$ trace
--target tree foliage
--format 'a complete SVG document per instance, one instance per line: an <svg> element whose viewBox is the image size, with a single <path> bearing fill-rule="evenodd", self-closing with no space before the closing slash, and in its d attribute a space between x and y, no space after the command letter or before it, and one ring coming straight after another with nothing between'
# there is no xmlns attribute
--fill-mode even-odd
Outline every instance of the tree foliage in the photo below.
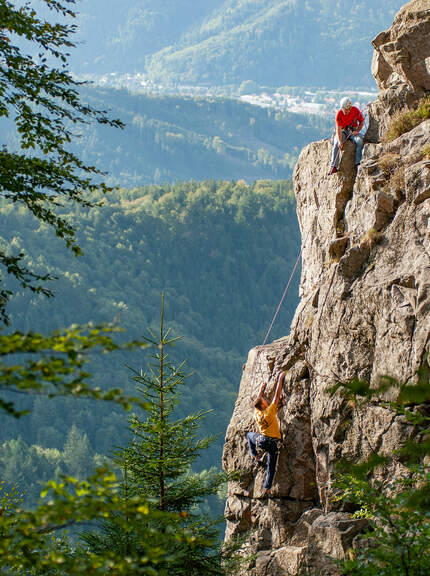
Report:
<svg viewBox="0 0 430 576"><path fill-rule="evenodd" d="M150 508L145 498L130 498L125 501L121 496L116 476L107 469L102 468L86 480L81 481L67 476L61 481L50 481L42 493L44 500L36 509L29 511L21 508L20 501L15 492L0 492L0 566L5 574L72 576L84 573L103 576L108 574L124 576L139 574L151 576L164 573L158 570L159 563L172 556L169 549L174 541L191 539L188 533L160 530L159 514ZM106 517L122 518L121 528L133 529L134 536L140 545L141 555L120 555L115 550L93 551L72 544L63 531L92 525ZM172 527L178 519L171 515L170 519Z"/></svg>
<svg viewBox="0 0 430 576"><path fill-rule="evenodd" d="M181 418L176 413L179 390L184 384L183 364L176 368L169 360L168 350L178 339L170 336L170 329L166 330L164 324L164 299L163 295L159 335L149 334L147 339L156 351L146 371L132 371L134 381L148 408L143 418L136 414L130 420L133 437L128 445L117 452L115 460L121 471L121 494L125 503L132 499L148 498L149 508L159 513L159 524L161 531L190 534L190 540L179 538L172 542L169 549L171 556L159 565L160 572L175 576L230 575L234 573L234 545L228 550L227 559L220 548L216 526L212 519L204 516L199 506L208 496L213 495L226 480L225 475L214 470L201 474L191 472L191 465L210 443L212 438L198 438L198 431L204 412L190 413ZM122 515L116 515L103 522L98 531L84 534L84 540L92 551L114 551L120 556L141 557L144 553L141 542L136 538L136 534ZM172 526L172 515L177 519Z"/></svg>
<svg viewBox="0 0 430 576"><path fill-rule="evenodd" d="M62 331L56 331L47 337L37 333L25 333L15 332L10 335L0 335L0 391L18 394L44 395L50 398L58 396L71 396L114 401L129 410L131 402L138 402L138 398L128 398L120 388L111 388L107 391L93 386L88 382L91 374L84 370L84 364L89 361L89 354L93 352L106 353L122 349L128 349L145 344L138 342L129 342L123 345L112 339L112 333L121 331L116 326L90 326L73 326ZM14 401L0 397L0 410L18 418L29 412L16 409ZM22 363L12 363L18 357L22 358Z"/></svg>
<svg viewBox="0 0 430 576"><path fill-rule="evenodd" d="M180 412L190 401L198 409L217 408L201 423L205 434L216 432L218 440L202 455L201 466L208 469L221 455L223 433L230 417L245 356L250 348L262 341L301 248L291 181L264 181L254 183L213 181L177 183L173 185L153 186L108 193L104 207L70 209L66 216L79 227L83 256L70 261L66 250L57 246L50 230L22 211L14 211L10 206L0 209L0 226L9 243L18 249L30 245L38 257L33 261L59 278L56 284L57 296L49 300L20 293L10 305L11 318L23 333L31 327L47 333L57 326L84 322L91 317L97 325L118 318L131 340L140 340L142 326L157 326L159 311L157 305L161 291L165 290L167 311L173 330L185 336L170 353L173 363L186 356L194 369L183 390L184 401L178 408ZM35 399L28 420L12 423L0 433L0 442L21 434L26 443L61 449L73 423L87 433L92 449L99 453L109 453L111 445L127 443L127 431L120 411L105 403L90 403L84 400L73 404L65 398L58 398L47 407L46 402ZM137 365L140 361L140 350L117 350L112 354L93 354L87 370L93 374L91 384L103 390L121 387L126 395L135 396L124 364ZM298 300L298 270L272 332L273 339L279 337L287 331ZM28 408L20 403L18 409Z"/></svg>
<svg viewBox="0 0 430 576"><path fill-rule="evenodd" d="M41 494L42 499L33 510L22 509L19 493L14 487L8 492L2 484L0 491L0 568L7 573L41 575L72 576L85 572L96 575L168 575L233 574L238 560L231 556L234 546L228 549L228 557L224 563L215 524L200 513L197 506L202 499L215 492L225 477L213 471L205 474L191 474L190 463L208 446L208 440L197 438L197 429L203 413L176 419L174 413L176 387L182 384L183 374L168 362L166 348L175 342L164 329L162 314L160 339L148 338L146 343L157 348L154 359L158 364L158 374L154 365L150 367L151 378L136 373L134 380L141 384L143 398L134 408L148 410L146 419L140 420L136 415L131 420L135 434L133 442L119 453L116 462L120 467L120 478L107 467L101 467L86 480L64 475L47 483ZM88 461L88 442L85 435L72 426L61 457L68 471L80 476ZM22 439L10 445L12 451L23 447ZM80 541L76 539L76 532L85 528L87 532ZM73 541L68 536L65 530L72 530L75 536Z"/></svg>
<svg viewBox="0 0 430 576"><path fill-rule="evenodd" d="M87 207L94 206L87 194L96 190L91 178L100 171L85 164L66 148L73 135L71 126L91 120L116 125L103 114L81 104L76 83L66 69L67 57L61 50L73 45L69 39L74 27L41 20L28 2L20 6L0 0L0 20L2 27L0 42L1 59L0 80L1 115L7 116L14 110L14 121L21 136L19 150L13 151L3 148L0 166L0 191L5 204L22 205L40 222L50 226L76 255L81 252L74 238L74 228L57 212L62 199ZM106 468L99 468L87 481L71 477L49 481L41 495L43 500L34 510L23 509L16 490L0 493L0 570L4 574L69 575L86 573L104 575L159 574L158 565L172 556L171 545L180 541L196 541L184 530L173 530L180 516L164 513L161 531L158 511L151 508L145 497L122 500L116 476ZM86 325L55 332L47 337L30 331L1 335L1 388L9 394L41 394L49 397L63 395L115 401L127 409L132 401L141 408L144 404L140 400L127 397L118 389L103 391L88 384L89 375L83 368L88 354L96 349L105 352L128 348L137 344L117 344L112 337L115 327ZM70 545L63 531L94 523L108 517L124 518L122 528L133 529L134 538L139 542L140 555L121 555L110 549L100 553ZM0 261L22 288L50 294L39 282L50 277L31 270L23 260L23 253L14 256L2 250ZM64 448L64 463L79 477L87 465L85 459L89 439L72 427ZM75 15L68 8L74 1L45 0L46 6L63 17ZM15 36L23 37L41 51L36 58L24 55L19 47L14 45ZM1 399L0 408L16 418L23 415L12 400ZM6 304L13 291L2 286L0 309L3 321L7 323ZM60 60L60 68L48 65L51 58Z"/></svg>
<svg viewBox="0 0 430 576"><path fill-rule="evenodd" d="M353 505L358 508L355 516L367 518L369 522L369 530L361 537L357 547L341 565L342 573L349 576L424 576L430 572L430 413L430 369L427 356L419 369L415 383L400 383L390 377L382 377L378 386L371 388L368 383L355 380L345 384L335 386L332 391L338 390L352 399L359 398L377 402L403 416L413 429L410 437L392 454L373 454L367 461L353 464L349 462L340 463L336 486L339 500ZM401 464L402 473L393 478L389 473L395 463ZM389 389L396 399L390 402L380 400Z"/></svg>
<svg viewBox="0 0 430 576"><path fill-rule="evenodd" d="M74 425L70 429L65 442L61 449L43 447L39 445L28 445L21 436L3 443L0 450L0 461L1 477L4 484L4 489L8 491L15 489L27 507L33 508L39 503L41 490L44 484L50 480L60 481L61 477L65 475L82 480L88 477L105 462L106 458L94 453L90 447L87 435Z"/></svg>
<svg viewBox="0 0 430 576"><path fill-rule="evenodd" d="M94 109L82 103L79 93L80 82L76 81L68 70L68 50L74 46L72 39L77 27L68 22L76 16L72 9L74 1L44 0L44 3L60 22L40 18L29 2L19 4L5 0L0 1L0 118L12 118L17 128L19 143L15 150L5 145L0 149L0 197L13 204L21 204L39 219L53 227L56 233L76 255L80 253L73 228L67 220L59 215L56 208L66 199L87 206L92 206L91 193L97 189L107 190L106 184L92 180L101 173L96 167L86 164L69 149L75 127L93 121L120 127L120 121L109 119L105 112ZM0 301L0 317L7 323L6 304L12 293L9 288L4 287L4 275L12 275L22 287L47 295L52 293L43 283L51 276L32 271L26 264L23 253L10 254L6 246L0 245L0 263L2 270ZM31 55L25 50L33 50Z"/></svg>

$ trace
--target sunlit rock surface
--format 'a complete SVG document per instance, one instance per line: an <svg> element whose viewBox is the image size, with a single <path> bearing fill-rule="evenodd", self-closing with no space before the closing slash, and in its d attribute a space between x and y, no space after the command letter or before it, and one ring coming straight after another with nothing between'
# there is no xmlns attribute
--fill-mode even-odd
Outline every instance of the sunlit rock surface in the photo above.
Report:
<svg viewBox="0 0 430 576"><path fill-rule="evenodd" d="M406 105L411 106L419 100L426 92L430 91L430 0L414 0L404 6L395 17L393 24L389 30L382 32L372 41L375 49L372 62L372 73L380 90L379 98L371 107L371 120L367 137L371 141L377 141L383 134L392 116Z"/></svg>
<svg viewBox="0 0 430 576"><path fill-rule="evenodd" d="M406 420L375 401L364 409L326 391L331 384L359 377L374 385L382 374L412 383L430 350L430 165L422 150L430 144L430 119L388 144L379 143L380 132L386 129L391 111L429 90L430 34L430 1L418 0L407 4L397 15L391 29L376 38L373 71L382 95L371 111L375 141L366 145L356 180L353 169L353 144L347 143L338 174L328 176L331 142L315 142L302 151L293 176L303 245L301 297L288 337L250 351L245 365L235 408L226 436L223 464L226 471L240 470L240 479L230 483L226 508L226 539L249 532L243 551L256 556L246 573L250 576L298 575L303 569L329 575L338 574L332 558L343 558L366 523L353 518L333 502L332 488L334 465L342 457L365 458L374 452L391 453L412 431ZM264 469L256 467L250 457L245 437L246 430L255 430L251 400L264 380L269 380L268 397L272 395L279 370L288 370L279 415L283 439L271 500L263 498ZM389 471L390 478L403 473L400 462ZM391 96L395 102L392 108L386 105Z"/></svg>

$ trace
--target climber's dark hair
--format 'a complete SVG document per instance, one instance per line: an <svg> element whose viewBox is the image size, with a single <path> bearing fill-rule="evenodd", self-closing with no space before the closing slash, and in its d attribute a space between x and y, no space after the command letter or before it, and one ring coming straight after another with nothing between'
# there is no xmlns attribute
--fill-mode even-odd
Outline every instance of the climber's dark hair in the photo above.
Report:
<svg viewBox="0 0 430 576"><path fill-rule="evenodd" d="M263 396L259 396L254 402L254 407L257 409L261 410L263 408L262 404L262 400L265 398Z"/></svg>

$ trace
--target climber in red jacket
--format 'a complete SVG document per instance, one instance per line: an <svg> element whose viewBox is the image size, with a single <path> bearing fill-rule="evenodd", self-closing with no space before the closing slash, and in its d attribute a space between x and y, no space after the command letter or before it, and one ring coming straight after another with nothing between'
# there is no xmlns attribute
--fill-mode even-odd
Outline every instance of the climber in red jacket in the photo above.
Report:
<svg viewBox="0 0 430 576"><path fill-rule="evenodd" d="M353 106L349 98L343 97L340 103L340 108L336 116L336 132L333 145L330 166L329 175L336 173L338 170L340 158L340 152L343 148L344 142L349 139L353 141L356 145L355 158L355 170L357 170L362 158L363 142L363 138L360 133L364 124L364 118L361 112L357 107Z"/></svg>
<svg viewBox="0 0 430 576"><path fill-rule="evenodd" d="M279 400L286 372L282 372L279 376L274 397L270 405L263 395L268 382L264 382L261 386L254 404L255 410L255 419L260 433L252 432L247 432L246 436L251 454L256 461L260 463L260 457L257 452L258 448L267 453L267 462L266 473L264 481L265 494L268 495L271 489L273 480L275 474L278 455L278 442L281 438L280 430L277 415Z"/></svg>

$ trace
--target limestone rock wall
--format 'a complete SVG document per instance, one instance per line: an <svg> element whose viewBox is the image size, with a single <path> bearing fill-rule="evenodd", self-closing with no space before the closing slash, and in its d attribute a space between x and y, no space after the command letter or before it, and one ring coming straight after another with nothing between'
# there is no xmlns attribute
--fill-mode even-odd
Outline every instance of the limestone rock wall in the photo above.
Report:
<svg viewBox="0 0 430 576"><path fill-rule="evenodd" d="M372 61L372 73L380 90L380 95L377 101L371 106L371 119L367 138L371 141L378 141L383 134L392 116L406 105L411 106L430 89L430 11L429 0L414 0L404 6L395 17L392 27L388 30L380 33L372 42L375 49Z"/></svg>
<svg viewBox="0 0 430 576"><path fill-rule="evenodd" d="M337 574L335 565L329 557L342 558L365 524L333 505L332 486L334 463L342 457L364 458L374 452L390 452L411 434L410 424L375 401L365 409L348 404L341 396L329 396L326 389L335 382L358 377L373 383L383 374L413 383L417 370L430 353L430 161L422 152L430 143L430 119L388 144L370 143L364 147L363 160L356 178L353 169L353 145L347 143L338 175L328 176L330 141L315 142L302 151L294 173L294 184L303 245L301 300L287 337L249 351L233 415L227 431L223 460L224 469L241 471L240 479L230 483L226 508L227 538L248 532L245 550L257 558L247 573L251 576L298 575L303 569L329 575ZM393 84L408 86L408 94L423 94L428 89L430 53L428 27L430 20L430 0L417 0L405 6L396 17L392 28L375 42L378 64L374 69L378 83L383 92L371 112L374 125L386 126L381 104ZM263 497L263 470L255 466L249 455L245 437L246 430L255 430L251 400L264 380L268 381L268 397L273 393L276 378L281 368L287 371L279 415L283 439L271 500ZM427 34L416 54L413 49L423 30ZM402 474L401 463L388 472L390 476ZM403 55L406 48L414 56L407 60Z"/></svg>

